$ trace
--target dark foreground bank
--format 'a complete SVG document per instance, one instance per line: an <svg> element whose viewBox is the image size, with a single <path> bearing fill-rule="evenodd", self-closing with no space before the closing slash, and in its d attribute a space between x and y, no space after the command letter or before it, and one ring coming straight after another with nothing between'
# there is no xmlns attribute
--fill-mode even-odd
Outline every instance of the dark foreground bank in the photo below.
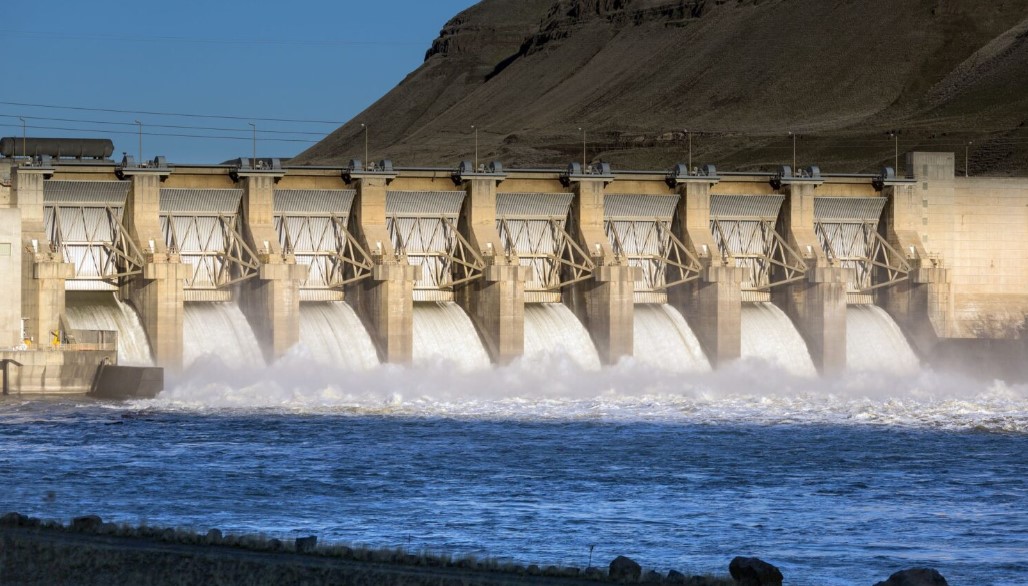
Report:
<svg viewBox="0 0 1028 586"><path fill-rule="evenodd" d="M158 585L213 583L225 585L331 584L354 585L392 584L417 586L568 585L606 583L671 584L694 586L781 586L784 577L776 567L756 558L736 557L728 567L732 577L688 576L672 570L666 574L645 570L627 557L616 557L606 569L591 568L519 566L494 560L458 559L425 554L415 555L402 551L355 549L343 546L318 547L316 537L299 538L291 543L249 536L224 536L215 528L204 535L180 530L110 524L95 516L78 517L68 527L52 521L45 522L13 512L0 517L0 583L5 585L72 584L83 586L115 584ZM900 572L874 586L947 586L946 580L933 569L914 569Z"/></svg>

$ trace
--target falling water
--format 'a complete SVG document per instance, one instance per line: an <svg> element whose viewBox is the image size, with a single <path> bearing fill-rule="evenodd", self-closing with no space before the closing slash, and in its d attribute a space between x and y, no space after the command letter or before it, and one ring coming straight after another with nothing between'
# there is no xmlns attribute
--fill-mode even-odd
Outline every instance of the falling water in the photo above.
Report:
<svg viewBox="0 0 1028 586"><path fill-rule="evenodd" d="M795 375L804 376L815 376L817 373L804 341L795 327L782 310L770 302L743 303L741 320L742 332L742 358L758 358L774 364Z"/></svg>
<svg viewBox="0 0 1028 586"><path fill-rule="evenodd" d="M416 365L427 365L444 361L448 361L456 364L463 370L468 371L490 368L491 361L470 319L455 302L427 302L414 304L413 321L413 360Z"/></svg>
<svg viewBox="0 0 1028 586"><path fill-rule="evenodd" d="M227 302L216 302L212 303L186 303L184 315L184 363L187 367L201 357L206 355L216 358L229 367L236 368L263 367L265 363L256 338L245 317L235 303Z"/></svg>
<svg viewBox="0 0 1028 586"><path fill-rule="evenodd" d="M665 370L680 372L706 372L711 370L710 364L703 352L698 340L680 312L669 305L641 304L634 307L634 354L637 360Z"/></svg>
<svg viewBox="0 0 1028 586"><path fill-rule="evenodd" d="M113 293L93 293L67 294L66 313L70 328L78 330L95 330L116 331L118 335L118 362L123 365L134 366L153 366L153 361L150 346L139 317L132 308L118 300Z"/></svg>
<svg viewBox="0 0 1028 586"><path fill-rule="evenodd" d="M545 303L541 304L526 304L524 314L524 355L526 361L545 359L562 354L567 356L584 369L596 370L600 369L600 360L594 345L586 329L565 305L557 303Z"/></svg>
<svg viewBox="0 0 1028 586"><path fill-rule="evenodd" d="M345 302L302 303L300 311L300 341L311 353L313 359L321 364L335 366L347 370L368 370L380 364L375 347L368 333L352 308Z"/></svg>
<svg viewBox="0 0 1028 586"><path fill-rule="evenodd" d="M871 370L902 374L917 372L920 366L919 361L899 327L883 308L873 305L850 305L847 309L847 367L852 370Z"/></svg>

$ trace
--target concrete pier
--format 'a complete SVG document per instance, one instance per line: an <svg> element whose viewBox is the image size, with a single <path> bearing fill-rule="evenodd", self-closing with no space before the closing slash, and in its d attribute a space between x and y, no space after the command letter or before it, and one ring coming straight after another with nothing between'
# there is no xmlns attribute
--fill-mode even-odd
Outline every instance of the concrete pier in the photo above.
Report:
<svg viewBox="0 0 1028 586"><path fill-rule="evenodd" d="M20 299L26 337L40 348L47 348L60 343L60 319L65 310L65 282L74 276L74 266L65 262L60 253L51 249L49 238L46 233L44 223L44 181L55 172L49 166L36 166L32 167L20 166L12 169L12 204L20 210L21 237L11 245L21 247L22 273Z"/></svg>
<svg viewBox="0 0 1028 586"><path fill-rule="evenodd" d="M125 167L122 171L123 175L130 178L131 185L126 202L123 220L130 237L140 244L144 259L142 274L128 281L122 288L122 298L128 300L138 311L156 363L172 370L181 369L183 365L184 284L193 267L182 263L178 254L168 250L160 223L160 190L162 178L170 173L170 169Z"/></svg>
<svg viewBox="0 0 1028 586"><path fill-rule="evenodd" d="M386 185L396 175L374 172L354 172L352 178L356 191L351 218L351 231L369 253L374 264L371 277L358 282L347 289L347 294L375 344L382 362L410 364L413 358L413 288L418 268L410 265L394 248L388 228L386 213Z"/></svg>
<svg viewBox="0 0 1028 586"><path fill-rule="evenodd" d="M940 338L953 331L950 275L939 256L929 253L923 238L928 221L928 211L934 204L939 212L952 209L954 194L954 163L952 154L914 153L908 158L907 168L912 170L917 183L901 182L888 182L883 187L883 195L889 199L883 216L886 239L903 255L911 266L911 273L908 279L881 290L877 301L901 326L922 355L931 355ZM942 219L952 225L952 219ZM955 227L951 225L949 229L951 235Z"/></svg>
<svg viewBox="0 0 1028 586"><path fill-rule="evenodd" d="M496 186L504 175L478 173L464 176L463 184L467 193L458 225L459 230L485 263L481 278L455 288L454 298L470 317L495 364L507 364L524 354L524 316L526 269L521 266L516 255L505 253L505 248L496 227Z"/></svg>
<svg viewBox="0 0 1028 586"><path fill-rule="evenodd" d="M806 274L802 280L777 287L772 290L772 301L786 312L804 338L815 366L821 374L831 375L842 372L846 366L846 313L848 281L848 269L831 265L815 233L814 201L816 188L821 184L820 180L796 178L784 184L785 198L779 222L780 232L784 240L805 259L807 267Z"/></svg>
<svg viewBox="0 0 1028 586"><path fill-rule="evenodd" d="M565 287L562 296L564 303L570 307L590 332L601 361L606 364L615 364L621 357L633 355L634 337L634 289L639 270L616 256L604 229L604 187L613 177L570 175L575 195L571 208L572 223L569 232L578 239L578 244L588 252L595 266L591 278Z"/></svg>
<svg viewBox="0 0 1028 586"><path fill-rule="evenodd" d="M266 361L273 362L298 343L300 338L300 284L307 276L307 267L297 265L294 256L282 253L274 222L274 183L285 174L280 171L240 171L237 175L243 186L242 211L243 234L247 243L257 254L260 266L257 276L241 284L239 292L239 305L255 333Z"/></svg>
<svg viewBox="0 0 1028 586"><path fill-rule="evenodd" d="M699 260L703 267L699 278L670 289L668 293L669 302L685 315L712 365L716 367L741 357L741 286L744 270L723 261L711 232L710 187L717 179L705 178L682 178L678 186L679 200L673 231Z"/></svg>

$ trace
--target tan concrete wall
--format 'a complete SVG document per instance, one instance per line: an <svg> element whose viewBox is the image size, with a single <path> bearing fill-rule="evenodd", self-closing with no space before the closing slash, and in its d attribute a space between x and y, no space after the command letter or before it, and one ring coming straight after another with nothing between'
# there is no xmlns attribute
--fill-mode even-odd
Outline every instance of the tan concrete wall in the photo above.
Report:
<svg viewBox="0 0 1028 586"><path fill-rule="evenodd" d="M1028 178L997 178L955 177L953 153L910 153L908 159L915 183L905 209L907 217L904 227L919 238L925 255L945 269L949 280L944 319L932 318L937 332L942 337L1010 338L1017 335L1028 314Z"/></svg>
<svg viewBox="0 0 1028 586"><path fill-rule="evenodd" d="M948 229L950 236L945 257L952 284L954 318L958 334L962 336L1008 338L1023 324L1028 311L1028 179L956 178L953 183L953 220L937 227L929 224L931 236L942 240Z"/></svg>
<svg viewBox="0 0 1028 586"><path fill-rule="evenodd" d="M24 366L10 366L10 385L12 394L83 394L89 391L92 380L98 366L105 358L112 362L115 362L116 350L40 350L36 351L0 351L0 359L13 359Z"/></svg>
<svg viewBox="0 0 1028 586"><path fill-rule="evenodd" d="M21 344L22 292L22 236L20 211L16 208L0 208L0 283L3 283L3 302L0 302L0 348L9 348Z"/></svg>
<svg viewBox="0 0 1028 586"><path fill-rule="evenodd" d="M0 159L0 207L8 207L11 203L11 169L13 162L9 159Z"/></svg>

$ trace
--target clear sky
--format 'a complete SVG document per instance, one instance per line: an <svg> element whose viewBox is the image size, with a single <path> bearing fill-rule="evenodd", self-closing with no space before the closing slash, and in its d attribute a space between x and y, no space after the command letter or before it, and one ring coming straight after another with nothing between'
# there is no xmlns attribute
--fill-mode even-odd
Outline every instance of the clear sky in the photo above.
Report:
<svg viewBox="0 0 1028 586"><path fill-rule="evenodd" d="M229 2L189 0L161 2L85 2L78 0L12 2L0 23L0 39L5 57L0 84L0 136L21 136L21 117L25 117L29 136L107 137L115 141L115 158L126 152L135 156L139 147L136 120L142 122L144 159L163 154L172 162L215 163L252 153L250 121L257 125L257 156L292 157L373 103L422 63L426 51L446 21L476 0L394 0L383 2L314 0ZM159 115L155 113L178 113L239 118L208 118ZM167 135L203 135L199 138Z"/></svg>

